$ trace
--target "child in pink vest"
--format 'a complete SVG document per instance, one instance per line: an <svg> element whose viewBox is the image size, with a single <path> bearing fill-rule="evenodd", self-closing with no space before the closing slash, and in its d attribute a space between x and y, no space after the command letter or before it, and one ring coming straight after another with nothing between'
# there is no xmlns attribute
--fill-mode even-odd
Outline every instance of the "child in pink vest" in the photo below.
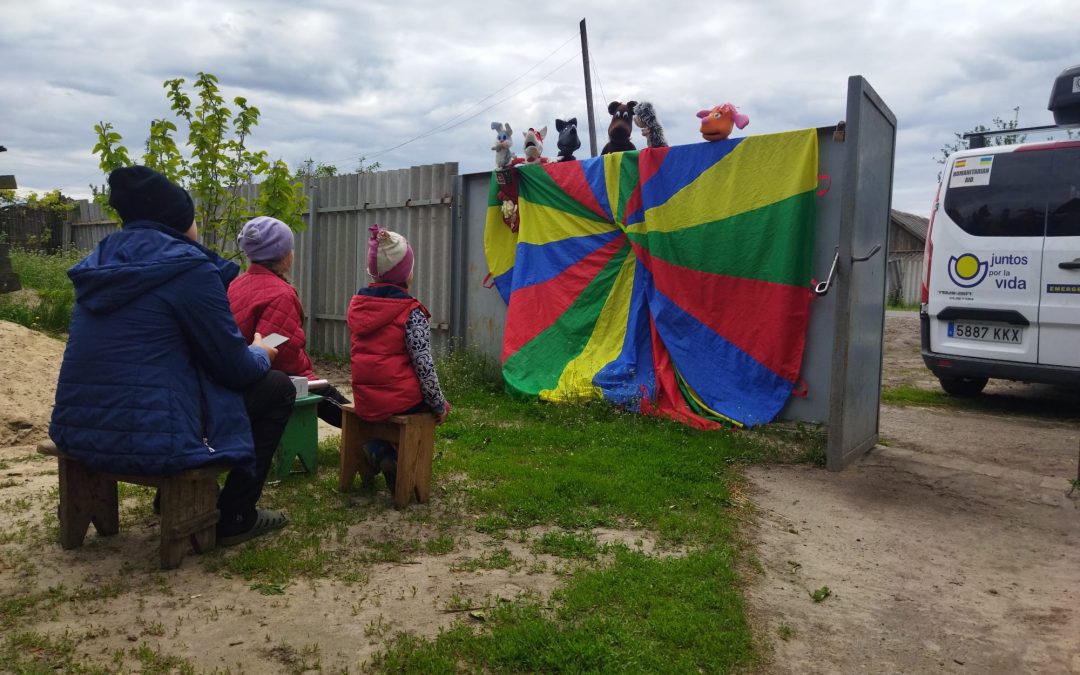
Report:
<svg viewBox="0 0 1080 675"><path fill-rule="evenodd" d="M351 335L351 363L354 404L358 416L369 421L379 421L394 415L430 411L436 416L436 424L441 424L449 414L450 406L443 395L431 353L430 312L407 291L413 276L413 250L404 236L373 225L370 229L367 269L373 283L358 290L350 303L347 320ZM365 447L373 464L382 471L392 491L396 477L396 447L383 441L373 441Z"/></svg>

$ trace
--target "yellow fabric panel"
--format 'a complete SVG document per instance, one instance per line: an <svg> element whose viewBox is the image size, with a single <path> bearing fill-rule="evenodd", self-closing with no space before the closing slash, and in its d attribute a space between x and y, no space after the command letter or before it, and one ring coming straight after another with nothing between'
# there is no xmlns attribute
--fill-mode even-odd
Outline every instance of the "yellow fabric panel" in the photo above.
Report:
<svg viewBox="0 0 1080 675"><path fill-rule="evenodd" d="M521 218L521 225L519 231L519 242L540 245L573 237L578 237L608 232L616 228L613 224L603 221L598 221L568 213L559 209L533 203L523 198L518 201Z"/></svg>
<svg viewBox="0 0 1080 675"><path fill-rule="evenodd" d="M619 197L621 178L621 170L623 153L620 152L606 154L602 156L604 160L604 171L607 193L608 203L614 215L620 202Z"/></svg>
<svg viewBox="0 0 1080 675"><path fill-rule="evenodd" d="M705 171L694 181L659 206L649 209L646 219L627 228L628 232L670 232L689 226L716 221L769 205L787 198L817 188L818 151L815 128L796 131L747 137L724 158ZM709 190L687 188L709 184Z"/></svg>
<svg viewBox="0 0 1080 675"><path fill-rule="evenodd" d="M511 231L502 218L500 206L489 206L487 212L484 236L484 244L486 256L492 277L496 277L510 270L514 264L518 234Z"/></svg>
<svg viewBox="0 0 1080 675"><path fill-rule="evenodd" d="M603 398L601 390L592 384L593 377L606 365L617 358L623 347L630 306L630 299L634 281L636 258L632 253L626 257L595 325L589 340L580 354L566 365L555 388L541 391L538 396L543 400L559 402L570 402Z"/></svg>

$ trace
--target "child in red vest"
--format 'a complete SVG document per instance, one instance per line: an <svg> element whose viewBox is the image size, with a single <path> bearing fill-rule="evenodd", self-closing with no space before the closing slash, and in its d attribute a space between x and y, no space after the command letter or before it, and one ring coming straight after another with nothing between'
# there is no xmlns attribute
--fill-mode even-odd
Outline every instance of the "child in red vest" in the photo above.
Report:
<svg viewBox="0 0 1080 675"><path fill-rule="evenodd" d="M351 357L352 385L357 415L366 421L379 421L394 415L430 411L436 416L436 424L441 424L449 414L450 406L443 396L431 353L430 312L407 291L413 277L413 251L405 237L373 225L369 230L367 269L373 283L358 290L350 303L347 320L351 335ZM383 441L374 441L365 446L373 465L382 471L392 491L396 477L396 447Z"/></svg>
<svg viewBox="0 0 1080 675"><path fill-rule="evenodd" d="M237 235L238 246L251 262L249 268L229 285L227 293L230 306L242 335L249 341L256 332L264 336L277 333L289 339L279 347L273 367L291 376L317 380L306 347L303 310L296 288L289 282L294 259L294 236L288 225L270 216L259 216L248 221ZM332 426L341 428L341 406L350 403L335 387L327 385L311 392L323 396L317 407L318 416Z"/></svg>

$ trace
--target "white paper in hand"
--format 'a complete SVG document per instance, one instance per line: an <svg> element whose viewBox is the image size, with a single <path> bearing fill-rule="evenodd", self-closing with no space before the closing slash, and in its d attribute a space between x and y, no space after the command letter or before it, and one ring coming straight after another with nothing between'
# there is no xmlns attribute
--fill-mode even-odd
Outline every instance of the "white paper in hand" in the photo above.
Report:
<svg viewBox="0 0 1080 675"><path fill-rule="evenodd" d="M289 340L289 338L276 333L272 333L262 338L262 342L267 346L275 349L285 342Z"/></svg>

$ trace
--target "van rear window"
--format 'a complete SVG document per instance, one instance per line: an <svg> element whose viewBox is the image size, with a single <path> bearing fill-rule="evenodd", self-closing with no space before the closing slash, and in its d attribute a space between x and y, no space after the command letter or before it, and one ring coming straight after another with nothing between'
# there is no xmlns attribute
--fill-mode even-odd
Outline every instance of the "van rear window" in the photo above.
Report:
<svg viewBox="0 0 1080 675"><path fill-rule="evenodd" d="M1046 218L1047 180L1050 173L1050 156L1058 152L1011 152L995 154L988 185L958 186L947 189L943 205L947 216L969 234L976 236L1007 237L1021 237L1044 236Z"/></svg>
<svg viewBox="0 0 1080 675"><path fill-rule="evenodd" d="M1052 237L1063 236L1080 237L1080 148L1072 147L1052 151L1051 174L1049 185L1047 211L1047 235Z"/></svg>

